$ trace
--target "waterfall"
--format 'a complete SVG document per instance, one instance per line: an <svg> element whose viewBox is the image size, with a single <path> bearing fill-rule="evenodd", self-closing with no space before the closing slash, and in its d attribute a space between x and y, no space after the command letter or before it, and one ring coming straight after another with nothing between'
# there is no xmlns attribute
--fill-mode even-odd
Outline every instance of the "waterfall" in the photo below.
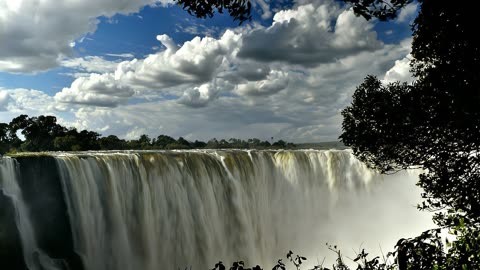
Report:
<svg viewBox="0 0 480 270"><path fill-rule="evenodd" d="M11 158L2 158L0 161L0 188L4 195L10 198L13 204L15 211L15 222L20 236L23 252L23 256L27 267L31 270L53 270L60 269L60 262L56 262L47 256L38 246L35 237L35 231L31 221L28 207L25 203L21 190L18 184L16 165L15 160Z"/></svg>
<svg viewBox="0 0 480 270"><path fill-rule="evenodd" d="M314 260L335 254L326 254L325 241L349 249L362 247L378 249L380 243L384 250L391 250L397 238L411 236L431 226L430 216L416 211L420 192L414 185L417 174L405 172L394 176L383 177L368 169L347 150L258 151L254 150L189 150L185 151L150 151L47 153L56 161L56 174L60 180L73 240L73 249L81 258L85 270L133 270L184 269L191 266L195 269L211 269L220 259L226 263L241 259L250 264L260 264L267 268L291 249ZM26 264L30 270L39 269L31 254L38 254L35 241L35 234L28 217L28 206L22 203L22 193L15 181L17 173L14 158L6 158L1 162L2 189L15 203Z"/></svg>

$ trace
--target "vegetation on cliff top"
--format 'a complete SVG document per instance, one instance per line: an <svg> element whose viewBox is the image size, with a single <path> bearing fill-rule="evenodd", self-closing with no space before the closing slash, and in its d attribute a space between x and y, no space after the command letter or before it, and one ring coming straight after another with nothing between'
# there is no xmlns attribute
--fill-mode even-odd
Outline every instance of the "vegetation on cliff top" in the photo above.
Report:
<svg viewBox="0 0 480 270"><path fill-rule="evenodd" d="M175 139L166 135L160 135L153 139L144 134L137 139L129 140L121 139L114 135L103 137L97 132L85 130L79 131L74 128L67 128L57 123L56 117L52 116L46 116L30 117L26 115L20 115L12 120L10 123L0 123L0 154L10 152L72 151L101 150L143 150L166 149L216 149L231 148L254 149L277 149L292 148L296 146L292 143L289 143L282 140L275 141L270 142L267 140L263 141L256 138L245 140L233 138L217 140L215 137L207 142L197 140L193 141L189 141L181 137ZM18 135L19 131L25 139L21 140Z"/></svg>
<svg viewBox="0 0 480 270"><path fill-rule="evenodd" d="M67 128L57 123L57 119L53 116L48 116L28 117L28 115L20 115L7 124L5 123L0 123L0 154L10 152L74 151L99 150L143 150L166 149L198 149L202 148L211 149L236 148L249 149L282 149L295 147L294 143L288 143L282 140L269 142L268 140L263 141L255 138L246 140L231 138L227 140L224 139L218 140L215 137L207 142L197 140L193 141L188 141L182 137L175 139L166 135L160 135L153 139L143 133L138 139L130 140L121 139L114 135L103 137L97 132L85 130L79 131L74 128ZM17 134L20 132L26 139L21 140Z"/></svg>

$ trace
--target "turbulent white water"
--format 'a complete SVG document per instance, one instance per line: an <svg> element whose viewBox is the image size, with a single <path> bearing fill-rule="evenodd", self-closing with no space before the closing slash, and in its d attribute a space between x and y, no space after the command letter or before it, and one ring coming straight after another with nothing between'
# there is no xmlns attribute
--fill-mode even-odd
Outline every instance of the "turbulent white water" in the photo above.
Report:
<svg viewBox="0 0 480 270"><path fill-rule="evenodd" d="M290 249L310 258L312 263L327 257L336 257L325 249L325 242L337 244L346 249L365 247L379 253L378 244L382 245L383 250L392 250L396 239L413 235L431 226L430 217L417 211L414 206L419 200L419 191L414 185L417 175L405 173L384 178L369 170L347 151L318 151L314 150L292 151L221 151L207 150L203 151L135 152L52 153L56 160L71 223L75 250L80 255L86 270L123 269L127 270L182 269L190 266L194 269L210 269L218 261L246 260L248 264L261 264L267 268ZM2 189L15 198L17 211L23 211L21 192L13 183L15 176L5 174L13 170L5 167L13 161L6 159L0 168L4 181ZM31 256L35 244L28 229L22 230L22 245L30 246L24 250L26 262ZM37 269L35 265L27 264L31 270ZM18 221L17 226L27 226Z"/></svg>

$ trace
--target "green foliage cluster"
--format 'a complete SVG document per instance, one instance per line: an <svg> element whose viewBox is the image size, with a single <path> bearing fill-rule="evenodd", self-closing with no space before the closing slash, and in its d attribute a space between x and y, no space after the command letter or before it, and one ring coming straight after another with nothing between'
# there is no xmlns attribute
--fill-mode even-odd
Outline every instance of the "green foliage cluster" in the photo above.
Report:
<svg viewBox="0 0 480 270"><path fill-rule="evenodd" d="M251 11L252 5L250 0L204 0L200 1L196 0L175 0L177 3L179 5L190 14L200 18L212 17L216 11L219 13L223 13L225 9L235 21L239 21L240 24L247 20L251 20Z"/></svg>
<svg viewBox="0 0 480 270"><path fill-rule="evenodd" d="M344 144L351 147L355 155L369 166L383 173L394 173L405 168L418 167L424 169L417 184L425 190L422 195L425 200L418 208L436 212L434 220L438 226L456 235L455 241L444 246L437 230L428 231L415 238L400 240L398 248L398 269L480 269L480 78L480 41L477 37L476 10L464 5L450 1L422 0L419 13L412 26L413 32L411 71L416 80L410 84L400 82L385 84L373 76L367 76L364 82L355 91L352 104L342 112L344 118L341 139ZM374 11L381 12L374 3L388 1L354 0L344 0L355 5L368 4L357 10L357 14L369 19L365 14L376 16ZM412 1L389 1L400 6ZM389 16L382 18L387 19L395 16L395 7Z"/></svg>
<svg viewBox="0 0 480 270"><path fill-rule="evenodd" d="M26 115L20 115L12 120L10 123L0 123L0 154L11 152L25 151L29 152L48 151L75 151L98 150L143 150L166 149L199 149L203 148L210 149L238 148L247 149L268 149L291 148L296 146L292 143L288 143L282 140L272 143L254 138L246 140L232 138L227 141L223 139L219 141L215 138L207 142L200 141L196 140L192 142L187 140L182 137L175 139L166 135L160 135L156 138L151 139L148 135L141 135L138 139L130 140L121 139L114 135L103 137L98 133L91 131L84 130L80 131L74 128L66 128L59 124L54 116L46 116L30 117ZM26 139L22 141L18 136L19 131Z"/></svg>
<svg viewBox="0 0 480 270"><path fill-rule="evenodd" d="M396 18L399 10L415 0L343 0L351 5L354 12L358 15L362 16L368 20L375 18L379 19L380 21L384 21L391 20Z"/></svg>

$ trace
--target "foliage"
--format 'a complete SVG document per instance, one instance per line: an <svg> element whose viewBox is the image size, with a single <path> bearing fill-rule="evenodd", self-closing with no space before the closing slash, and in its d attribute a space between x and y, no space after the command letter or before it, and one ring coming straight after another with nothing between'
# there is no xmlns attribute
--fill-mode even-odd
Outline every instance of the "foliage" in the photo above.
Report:
<svg viewBox="0 0 480 270"><path fill-rule="evenodd" d="M252 6L249 0L201 0L203 1L195 0L176 0L177 4L179 5L190 14L200 18L212 17L216 10L221 14L225 9L232 16L235 21L239 21L240 24L247 20L251 20L251 10Z"/></svg>
<svg viewBox="0 0 480 270"><path fill-rule="evenodd" d="M356 258L352 260L357 266L356 270L391 270L395 269L396 265L395 263L387 263L385 258L385 263L379 263L379 256L372 259L368 259L368 254L363 249L362 252L358 254ZM333 247L327 244L330 250L336 253L337 257L336 262L332 266L332 268L324 267L323 264L312 266L314 267L307 270L352 270L345 263L340 251L335 246ZM291 251L289 251L286 256L291 265L297 270L302 270L302 264L308 259L305 257L300 255L296 255ZM257 265L250 268L245 267L244 261L239 261L233 263L229 270L264 270L261 266ZM287 264L280 258L272 269L273 270L287 270L288 268ZM226 268L222 261L219 261L212 270L225 270ZM388 256L394 256L391 252Z"/></svg>
<svg viewBox="0 0 480 270"><path fill-rule="evenodd" d="M376 77L368 76L355 92L351 106L342 111L344 118L342 140L346 145L350 145L357 156L371 167L386 173L418 165L427 170L420 178L419 184L425 191L426 204L421 208L438 209L448 207L465 214L467 218L475 222L480 220L480 198L479 171L480 161L477 153L480 147L480 78L477 73L480 68L480 43L476 40L471 11L465 6L451 6L442 2L424 1L419 15L414 24L414 33L412 70L417 80L411 85L397 83L384 86Z"/></svg>
<svg viewBox="0 0 480 270"><path fill-rule="evenodd" d="M223 139L219 141L212 139L207 143L197 140L191 142L181 137L176 140L170 136L164 135L160 135L153 139L145 134L141 135L138 139L128 140L120 139L114 135L103 137L98 133L86 130L78 131L74 128L67 128L57 124L57 119L53 116L46 116L30 117L27 115L20 115L12 120L9 124L4 123L0 123L0 154L9 152L26 151L34 152L37 151L74 151L97 150L128 150L177 149L190 149L209 148L216 149L221 148L264 149L295 148L294 144L280 140L272 144L267 141L262 141L255 138L246 140L231 138L228 141ZM26 139L22 141L17 135L19 131Z"/></svg>
<svg viewBox="0 0 480 270"><path fill-rule="evenodd" d="M386 20L396 19L398 11L414 0L343 0L343 1L352 5L353 11L358 15L362 15L365 19L369 20L373 18L377 18L382 21L388 21Z"/></svg>
<svg viewBox="0 0 480 270"><path fill-rule="evenodd" d="M393 173L402 169L417 167L424 169L417 184L424 189L424 202L418 207L425 210L436 211L435 222L458 237L444 248L437 230L428 231L417 237L398 241L398 260L400 269L479 269L480 255L480 155L480 75L480 43L476 37L475 10L465 5L444 1L424 0L412 27L413 34L411 70L416 80L412 84L398 83L384 84L374 76L367 76L364 82L355 91L352 104L343 111L343 133L340 138L346 145L351 146L355 155L370 167L385 173ZM372 8L377 1L344 1L363 6L355 12L369 19L365 14L387 20L392 16L366 12L365 8ZM391 1L392 4L405 4L410 1Z"/></svg>

